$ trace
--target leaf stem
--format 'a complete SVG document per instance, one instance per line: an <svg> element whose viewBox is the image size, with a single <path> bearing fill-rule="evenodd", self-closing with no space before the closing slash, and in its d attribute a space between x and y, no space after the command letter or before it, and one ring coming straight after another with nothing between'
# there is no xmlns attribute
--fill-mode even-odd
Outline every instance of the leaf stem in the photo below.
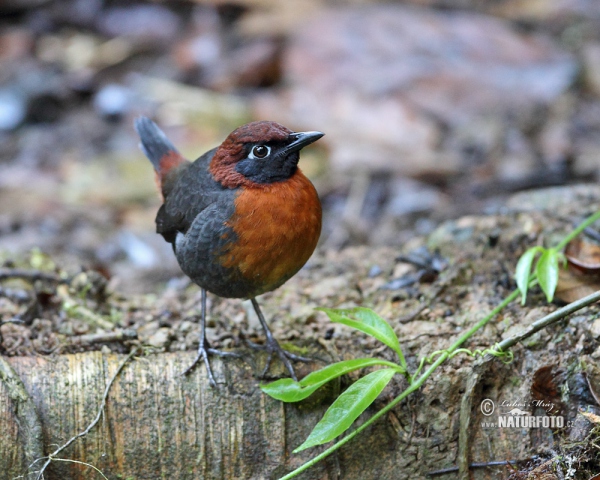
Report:
<svg viewBox="0 0 600 480"><path fill-rule="evenodd" d="M284 476L279 480L287 480L292 478L314 465L338 449L376 421L392 409L401 401L409 395L420 388L423 384L445 360L478 330L485 325L504 308L517 298L520 293L516 289L485 317L458 338L449 349L442 353L440 357L415 381L397 397L385 407L375 414L363 424L317 456L310 460L293 471Z"/></svg>
<svg viewBox="0 0 600 480"><path fill-rule="evenodd" d="M587 228L600 219L600 210L594 214L587 218L572 231L559 242L559 244L554 248L556 251L560 251L566 247L566 245L570 242Z"/></svg>
<svg viewBox="0 0 600 480"><path fill-rule="evenodd" d="M409 395L420 388L423 384L443 362L447 360L467 340L477 331L484 326L495 316L519 296L520 290L515 290L485 317L471 328L460 336L448 350L442 351L438 359L416 380L413 379L418 375L425 363L425 359L422 360L414 376L409 378L410 386L385 407L374 415L363 424L317 456L281 478L280 480L288 480L311 467L341 447L388 412ZM552 313L534 323L525 333L505 340L496 347L501 351L511 347L521 340L563 317L600 299L600 291L599 291ZM553 250L558 252L564 249L566 245L592 224L600 219L600 211L598 211L586 219L567 235L558 244ZM535 274L529 280L529 287L539 283ZM402 355L400 360L403 367L405 363Z"/></svg>

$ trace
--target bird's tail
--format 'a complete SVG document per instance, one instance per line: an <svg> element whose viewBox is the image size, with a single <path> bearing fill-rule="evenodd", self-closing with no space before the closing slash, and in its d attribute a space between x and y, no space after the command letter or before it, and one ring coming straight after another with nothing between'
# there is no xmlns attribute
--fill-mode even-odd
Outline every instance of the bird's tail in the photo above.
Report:
<svg viewBox="0 0 600 480"><path fill-rule="evenodd" d="M141 140L140 147L144 153L152 163L157 174L158 180L161 181L170 170L175 167L186 161L159 127L153 121L146 117L140 117L135 120L134 126Z"/></svg>

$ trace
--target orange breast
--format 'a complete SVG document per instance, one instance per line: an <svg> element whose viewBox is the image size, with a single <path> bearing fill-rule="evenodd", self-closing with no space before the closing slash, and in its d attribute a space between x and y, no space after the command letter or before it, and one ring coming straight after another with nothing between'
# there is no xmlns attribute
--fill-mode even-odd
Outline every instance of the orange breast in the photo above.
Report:
<svg viewBox="0 0 600 480"><path fill-rule="evenodd" d="M223 266L237 269L245 280L257 287L252 296L273 290L281 285L297 272L307 261L316 247L321 229L321 205L314 185L298 170L289 180L244 189L235 199L235 213L226 224L233 229L237 238L235 242L220 259Z"/></svg>

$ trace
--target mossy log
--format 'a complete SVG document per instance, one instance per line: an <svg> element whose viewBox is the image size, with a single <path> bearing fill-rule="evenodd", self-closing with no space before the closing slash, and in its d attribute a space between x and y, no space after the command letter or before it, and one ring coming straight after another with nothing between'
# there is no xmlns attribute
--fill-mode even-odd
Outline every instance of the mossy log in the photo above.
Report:
<svg viewBox="0 0 600 480"><path fill-rule="evenodd" d="M110 479L247 479L278 478L314 455L314 450L295 455L291 453L305 438L324 412L326 405L286 405L263 394L258 387L258 383L243 361L212 359L218 385L217 389L210 388L202 366L185 378L181 374L193 357L190 353L174 354L167 353L131 359L116 378L111 388L103 417L95 428L64 451L59 457L93 464ZM50 357L14 357L6 359L21 378L39 413L46 455L87 427L97 413L106 386L125 355L89 353ZM21 420L5 384L0 383L0 479L7 480L26 474L30 460L25 451L26 435L20 428ZM385 424L379 424L363 449L357 444L343 456L344 471L355 472L354 478L374 478L375 472L392 471L399 451ZM48 467L44 478L48 480L101 478L99 474L81 463L55 461ZM338 478L340 456L314 467L306 478ZM373 459L373 447L380 453Z"/></svg>
<svg viewBox="0 0 600 480"><path fill-rule="evenodd" d="M285 463L284 406L278 402L271 401L245 379L244 371L231 361L226 369L217 359L213 365L223 384L216 390L210 388L201 369L186 378L179 375L190 360L190 355L161 354L134 359L124 368L112 386L103 418L98 426L64 453L64 457L93 464L110 478L247 478L258 477ZM84 429L96 415L106 385L122 360L118 355L93 352L52 358L32 357L16 357L9 360L33 397L44 426L44 443L50 451ZM0 466L0 471L8 472L7 479L26 472L25 455L20 450L18 442L0 442L0 462L12 462ZM46 478L92 478L96 474L88 467L76 463L54 462ZM2 413L0 417L0 438L15 438L19 428L4 389L0 386Z"/></svg>

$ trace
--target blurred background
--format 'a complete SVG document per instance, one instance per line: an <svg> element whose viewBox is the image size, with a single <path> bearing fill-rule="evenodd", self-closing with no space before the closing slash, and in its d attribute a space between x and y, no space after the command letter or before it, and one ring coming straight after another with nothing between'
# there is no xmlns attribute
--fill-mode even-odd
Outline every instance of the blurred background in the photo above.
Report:
<svg viewBox="0 0 600 480"><path fill-rule="evenodd" d="M159 202L150 163L140 153L132 124L137 115L151 116L190 160L219 144L232 129L254 119L277 120L293 130L322 130L327 136L303 153L301 166L315 184L323 200L325 217L321 248L339 248L356 244L401 246L410 237L429 233L442 220L464 214L498 211L512 192L554 185L597 182L600 168L600 2L596 0L407 0L403 2L311 0L232 0L120 2L105 0L1 0L0 5L0 259L6 264L32 251L48 253L64 265L92 267L107 276L120 291L153 292L180 273L168 244L154 233L154 218Z"/></svg>

